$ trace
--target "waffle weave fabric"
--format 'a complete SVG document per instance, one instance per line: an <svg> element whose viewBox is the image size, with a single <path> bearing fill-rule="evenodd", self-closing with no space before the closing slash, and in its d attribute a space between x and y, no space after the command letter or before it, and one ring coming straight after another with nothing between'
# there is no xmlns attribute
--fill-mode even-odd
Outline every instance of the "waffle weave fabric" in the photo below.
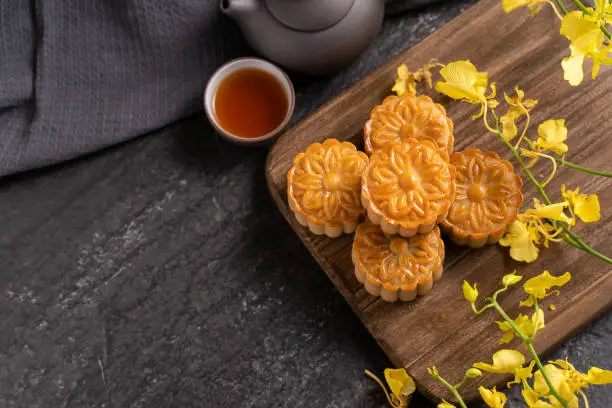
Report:
<svg viewBox="0 0 612 408"><path fill-rule="evenodd" d="M36 0L28 1L0 0L0 176L59 162L145 134L202 110L202 93L206 80L218 65L229 59L254 53L245 45L234 22L220 14L217 0ZM388 13L393 16L432 0L396 0L388 3Z"/></svg>

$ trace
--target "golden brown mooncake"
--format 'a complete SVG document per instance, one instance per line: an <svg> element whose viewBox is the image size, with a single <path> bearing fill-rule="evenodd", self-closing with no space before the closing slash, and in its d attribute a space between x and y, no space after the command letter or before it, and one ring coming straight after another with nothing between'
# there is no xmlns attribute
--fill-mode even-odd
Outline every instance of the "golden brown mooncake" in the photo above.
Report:
<svg viewBox="0 0 612 408"><path fill-rule="evenodd" d="M453 133L453 122L447 115L443 106L434 102L428 96L422 95L417 96L406 94L400 97L396 96L390 96L384 99L382 103L374 108L371 112L370 118L364 126L364 139L366 152L370 154L391 141L403 141L409 138L415 138L419 140L429 140L433 142L440 148L445 150L450 154L453 149L454 140Z"/></svg>
<svg viewBox="0 0 612 408"><path fill-rule="evenodd" d="M352 257L357 278L371 295L380 297L386 301L393 302L397 300L408 301L431 292L433 281L440 279L443 271L444 245L440 237L440 229L436 227L426 234L420 234L409 238L385 235L378 226L366 221L358 226L355 235L352 248Z"/></svg>
<svg viewBox="0 0 612 408"><path fill-rule="evenodd" d="M368 158L366 154L357 150L353 144L348 142L340 142L334 139L328 139L321 143L315 143L309 146L306 151L295 156L293 166L288 173L287 191L289 206L294 213L299 223L307 227L315 234L336 237L343 233L352 233L356 228L359 218L365 211L361 204L360 193L362 173L368 162Z"/></svg>
<svg viewBox="0 0 612 408"><path fill-rule="evenodd" d="M437 148L433 142L408 139L402 142L391 142L373 153L363 175L361 198L370 220L374 224L379 225L385 234L399 234L406 237L429 232L446 217L455 193L455 170L449 163L446 152Z"/></svg>
<svg viewBox="0 0 612 408"><path fill-rule="evenodd" d="M455 199L442 225L443 229L455 243L472 247L481 247L487 244L496 243L504 234L507 228L516 218L523 200L521 191L522 180L515 172L510 162L502 159L494 152L483 152L477 149L469 149L462 152L455 152L449 157L456 170L456 188Z"/></svg>

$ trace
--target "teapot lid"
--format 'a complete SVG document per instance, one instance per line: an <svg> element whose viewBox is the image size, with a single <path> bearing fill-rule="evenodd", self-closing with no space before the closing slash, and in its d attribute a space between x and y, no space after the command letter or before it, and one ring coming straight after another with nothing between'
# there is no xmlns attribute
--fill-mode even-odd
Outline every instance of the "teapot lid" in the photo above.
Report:
<svg viewBox="0 0 612 408"><path fill-rule="evenodd" d="M294 29L304 31L314 31L323 30L334 25L344 18L348 13L353 5L354 0L266 0L266 4L271 14L282 23Z"/></svg>

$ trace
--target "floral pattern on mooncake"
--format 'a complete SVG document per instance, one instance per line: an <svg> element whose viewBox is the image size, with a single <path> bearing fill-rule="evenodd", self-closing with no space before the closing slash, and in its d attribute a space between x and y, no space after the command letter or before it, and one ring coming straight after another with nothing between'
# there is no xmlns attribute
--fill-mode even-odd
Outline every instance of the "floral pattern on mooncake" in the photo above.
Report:
<svg viewBox="0 0 612 408"><path fill-rule="evenodd" d="M508 227L517 216L523 197L521 192L522 180L514 171L511 163L502 159L494 152L483 152L477 149L469 149L463 152L454 152L449 159L456 169L456 188L455 199L442 226L455 243L475 247L496 243L503 235Z"/></svg>
<svg viewBox="0 0 612 408"><path fill-rule="evenodd" d="M362 173L368 162L368 158L366 154L357 150L353 144L348 142L340 142L334 139L329 139L321 143L314 143L307 148L306 152L296 155L293 166L288 173L288 180L287 191L289 206L294 213L299 223L307 227L315 234L336 237L343 233L351 233L355 230L359 218L365 211L361 204L360 197L360 192Z"/></svg>
<svg viewBox="0 0 612 408"><path fill-rule="evenodd" d="M446 116L446 112L443 106L434 102L428 96L422 95L417 96L406 94L401 97L395 96L390 96L384 99L382 103L373 109L369 118L364 127L364 134L365 150L370 154L392 141L403 141L410 137L420 140L429 140L433 142L440 148L445 150L449 153L452 152L454 141L452 120Z"/></svg>
<svg viewBox="0 0 612 408"><path fill-rule="evenodd" d="M371 222L380 226L385 234L398 234L409 237L419 233L427 233L446 217L455 191L455 171L448 161L448 156L445 151L439 149L430 141L418 141L414 139L408 139L403 142L392 142L374 152L363 175L362 190L362 201Z"/></svg>
<svg viewBox="0 0 612 408"><path fill-rule="evenodd" d="M366 221L358 226L352 246L352 257L357 278L371 295L380 297L386 301L393 302L397 300L408 301L426 294L432 289L433 281L440 279L443 270L444 244L440 237L440 229L436 227L426 234L420 234L409 238L385 235L378 226Z"/></svg>

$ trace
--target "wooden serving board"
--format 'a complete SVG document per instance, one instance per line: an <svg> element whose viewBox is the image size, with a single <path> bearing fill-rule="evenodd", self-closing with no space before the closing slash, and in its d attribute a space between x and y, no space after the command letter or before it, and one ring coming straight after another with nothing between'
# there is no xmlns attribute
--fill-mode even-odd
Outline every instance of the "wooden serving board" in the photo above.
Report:
<svg viewBox="0 0 612 408"><path fill-rule="evenodd" d="M493 322L497 316L492 312L476 317L462 296L461 286L464 279L478 284L482 298L491 293L499 286L502 275L516 269L527 278L548 269L555 275L571 270L573 278L557 297L548 298L544 305L556 304L556 311L546 310L546 328L537 336L536 349L545 355L612 305L612 274L610 265L565 244L557 244L542 250L539 259L531 264L520 264L509 258L508 249L497 245L477 250L452 245L448 240L444 275L431 294L414 302L389 304L366 293L354 276L350 253L352 235L334 239L315 236L297 223L287 206L286 177L294 156L311 144L331 137L352 142L362 148L362 129L371 109L389 94L399 64L406 63L413 71L434 57L443 63L468 58L482 71L488 71L490 80L497 82L498 90L510 93L515 85L519 85L529 97L541 101L532 114L535 125L549 118L565 118L569 131L567 160L608 171L612 170L612 147L609 136L612 132L609 120L612 109L608 98L612 91L612 75L604 68L595 82L585 70L585 82L579 87L572 88L563 80L560 61L569 52L566 40L559 35L559 23L550 10L546 9L533 19L523 10L506 16L497 0L483 0L423 41L390 61L284 134L270 152L267 167L269 189L281 212L394 364L406 368L417 381L418 389L432 399L451 398L448 392L427 374L426 368L436 365L444 377L453 382L459 381L474 361L490 361L491 356L499 347L500 333ZM553 201L560 199L560 187L563 182L572 188L580 186L582 192L598 192L602 208L602 220L594 224L579 225L576 229L594 248L608 255L612 254L612 216L609 204L612 200L611 180L563 168L547 189ZM512 155L493 135L485 131L481 122L470 120L479 107L437 98L445 106L455 125L456 151L472 147L495 151L510 160ZM508 378L487 374L478 381L469 382L462 391L468 401L477 398L477 385L501 385ZM513 318L519 313L517 302L525 296L520 285L502 297L503 305ZM546 177L550 168L542 161L534 169L539 177ZM536 196L534 188L525 182L526 205ZM533 126L530 135L536 135L537 126Z"/></svg>

